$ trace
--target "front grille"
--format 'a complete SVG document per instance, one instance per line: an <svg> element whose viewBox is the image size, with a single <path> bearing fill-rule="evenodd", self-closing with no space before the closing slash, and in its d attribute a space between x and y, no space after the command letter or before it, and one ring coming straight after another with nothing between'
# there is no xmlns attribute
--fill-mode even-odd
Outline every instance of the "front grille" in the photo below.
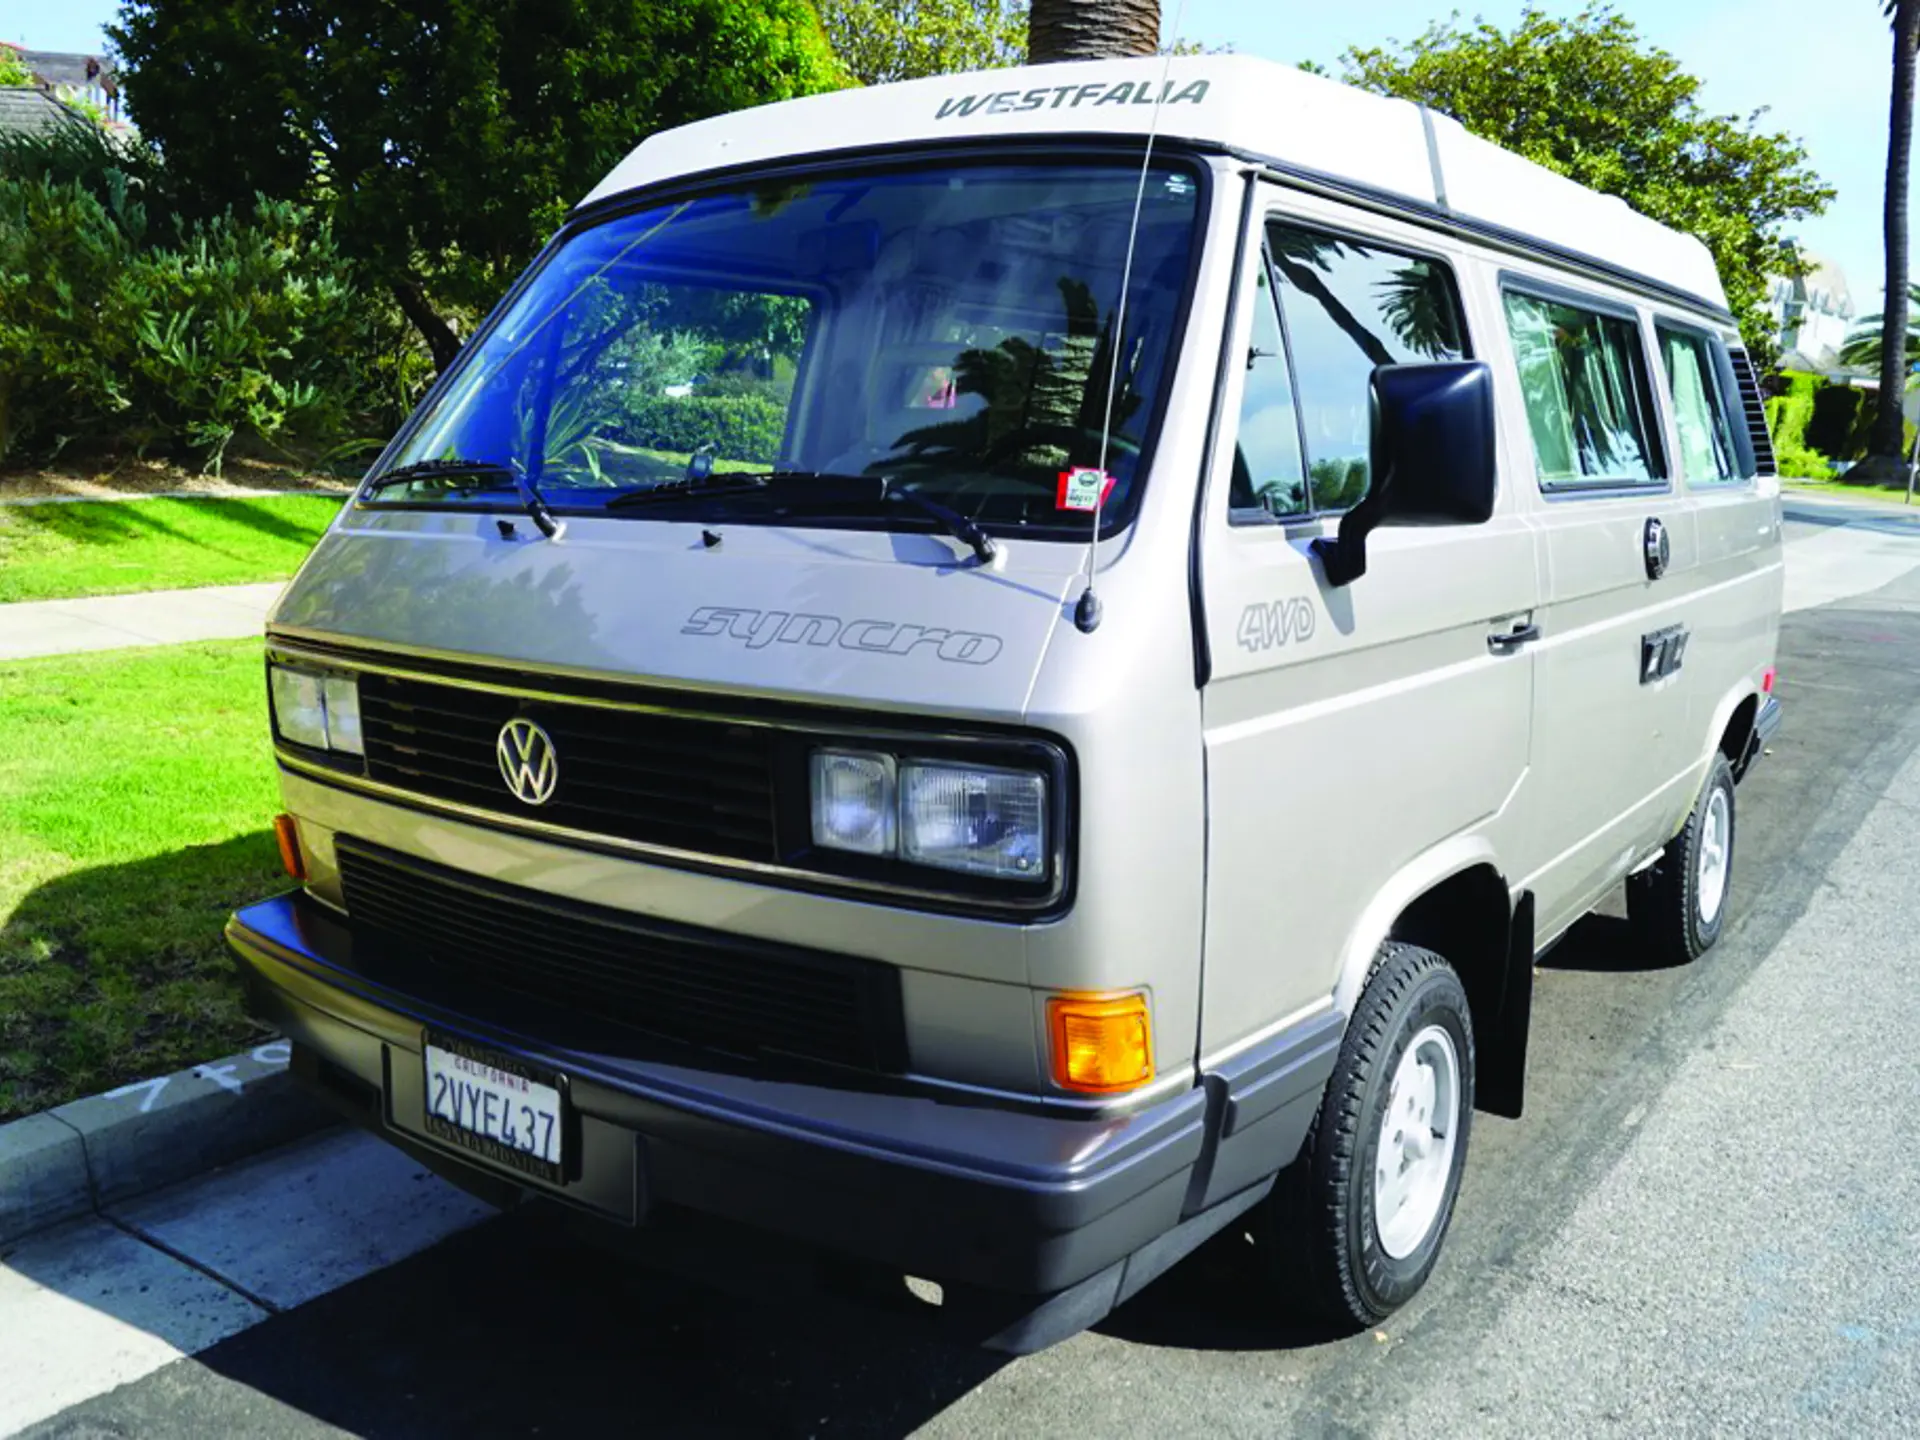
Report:
<svg viewBox="0 0 1920 1440"><path fill-rule="evenodd" d="M776 858L773 800L773 748L770 732L759 727L559 701L539 702L425 680L367 673L359 681L368 777L406 790L496 812L588 832L736 859L771 861ZM503 724L517 716L533 719L552 737L559 777L551 798L540 806L525 805L506 788L495 749Z"/></svg>
<svg viewBox="0 0 1920 1440"><path fill-rule="evenodd" d="M905 1069L904 1025L897 970L881 963L780 947L572 902L489 881L344 838L336 845L344 899L356 940L356 961L371 978L401 984L424 967L437 979L525 995L593 1020L679 1042L751 1057L791 1056L878 1072Z"/></svg>
<svg viewBox="0 0 1920 1440"><path fill-rule="evenodd" d="M1764 401L1749 357L1744 349L1732 348L1729 352L1744 414L1745 424L1751 439L1756 461L1756 473L1763 475L1776 474L1776 460L1767 423Z"/></svg>

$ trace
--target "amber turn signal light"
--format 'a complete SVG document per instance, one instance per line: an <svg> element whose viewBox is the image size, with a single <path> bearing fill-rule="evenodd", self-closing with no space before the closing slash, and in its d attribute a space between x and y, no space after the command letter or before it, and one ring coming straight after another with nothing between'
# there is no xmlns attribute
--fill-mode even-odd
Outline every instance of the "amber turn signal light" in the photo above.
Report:
<svg viewBox="0 0 1920 1440"><path fill-rule="evenodd" d="M307 877L297 824L292 815L280 814L275 817L274 827L282 862L287 874L297 882L304 882Z"/></svg>
<svg viewBox="0 0 1920 1440"><path fill-rule="evenodd" d="M1085 1093L1108 1094L1133 1090L1151 1081L1154 1075L1148 1006L1145 995L1136 993L1118 996L1056 996L1047 1001L1053 1078L1061 1088Z"/></svg>

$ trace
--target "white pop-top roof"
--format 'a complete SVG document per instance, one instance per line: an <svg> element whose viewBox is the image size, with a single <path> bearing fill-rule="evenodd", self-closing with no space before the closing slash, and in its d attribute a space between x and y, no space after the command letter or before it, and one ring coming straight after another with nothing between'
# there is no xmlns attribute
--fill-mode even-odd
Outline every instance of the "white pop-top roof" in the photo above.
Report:
<svg viewBox="0 0 1920 1440"><path fill-rule="evenodd" d="M891 144L1052 135L1146 135L1159 99L1158 134L1165 139L1228 147L1507 230L1626 269L1725 308L1725 296L1711 254L1701 242L1469 133L1453 119L1406 101L1382 97L1273 62L1233 54L1053 64L953 75L818 95L744 110L653 134L617 165L587 198L587 204L635 188L715 169Z"/></svg>

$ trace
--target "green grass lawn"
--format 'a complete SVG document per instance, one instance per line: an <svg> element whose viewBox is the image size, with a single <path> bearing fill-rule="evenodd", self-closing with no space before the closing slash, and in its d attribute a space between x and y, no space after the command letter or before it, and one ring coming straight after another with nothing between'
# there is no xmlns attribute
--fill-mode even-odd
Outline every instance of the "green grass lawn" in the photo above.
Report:
<svg viewBox="0 0 1920 1440"><path fill-rule="evenodd" d="M265 716L261 644L250 640L0 663L0 1122L56 1103L228 1053L260 1033L241 1013L238 987L222 940L222 926L234 906L288 887L270 829L278 798Z"/></svg>
<svg viewBox="0 0 1920 1440"><path fill-rule="evenodd" d="M0 603L265 581L289 577L335 514L341 501L331 496L291 494L258 498L156 499L0 506Z"/></svg>

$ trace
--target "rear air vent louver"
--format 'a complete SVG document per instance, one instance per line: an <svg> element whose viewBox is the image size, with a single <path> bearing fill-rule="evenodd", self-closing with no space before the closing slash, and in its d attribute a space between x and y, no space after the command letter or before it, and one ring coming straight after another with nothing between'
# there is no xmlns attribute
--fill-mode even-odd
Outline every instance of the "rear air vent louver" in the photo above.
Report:
<svg viewBox="0 0 1920 1440"><path fill-rule="evenodd" d="M1752 441L1757 473L1767 475L1776 474L1776 460L1766 420L1764 401L1749 358L1744 349L1732 348L1729 353L1739 391L1747 429Z"/></svg>

